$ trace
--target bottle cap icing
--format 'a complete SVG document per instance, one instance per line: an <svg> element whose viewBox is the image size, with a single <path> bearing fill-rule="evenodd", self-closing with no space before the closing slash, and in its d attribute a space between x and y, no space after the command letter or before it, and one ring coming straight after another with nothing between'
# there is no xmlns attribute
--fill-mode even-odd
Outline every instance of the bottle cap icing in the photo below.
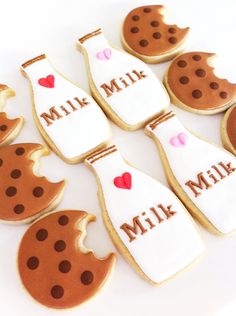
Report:
<svg viewBox="0 0 236 316"><path fill-rule="evenodd" d="M94 32L90 33L79 39L79 47L81 48L88 66L90 87L95 98L104 110L117 124L123 128L130 129L136 129L142 127L147 121L163 112L169 105L169 97L162 84L146 64L135 57L120 50L114 48L108 43L100 28Z"/></svg>
<svg viewBox="0 0 236 316"><path fill-rule="evenodd" d="M39 129L43 136L56 153L60 155L66 162L74 163L82 161L85 156L94 150L102 147L108 142L110 135L110 128L107 119L101 110L92 98L86 93L78 87L67 80L54 70L48 61L45 55L41 55L22 65L22 68L29 78L31 82L34 99L34 115Z"/></svg>
<svg viewBox="0 0 236 316"><path fill-rule="evenodd" d="M46 306L59 309L72 307L80 304L88 300L98 292L106 282L115 263L115 255L111 253L105 258L101 259L96 258L93 252L85 248L83 242L86 232L86 227L89 222L95 220L94 216L83 211L65 210L50 214L36 221L26 232L20 244L18 256L18 267L21 279L25 287L35 300Z"/></svg>
<svg viewBox="0 0 236 316"><path fill-rule="evenodd" d="M146 279L152 283L159 283L171 277L190 263L202 252L203 246L198 233L189 215L175 195L167 188L145 174L132 167L124 161L115 145L113 145L92 155L85 160L86 164L92 169L96 176L99 187L99 198L101 202L104 220L108 230L117 246L135 269Z"/></svg>
<svg viewBox="0 0 236 316"><path fill-rule="evenodd" d="M236 202L235 190L236 184L236 159L226 151L211 144L195 136L186 129L179 121L175 113L170 112L148 124L146 129L148 134L157 142L164 164L167 175L173 189L179 197L194 215L196 215L208 228L209 222L214 230L221 233L228 233L236 229L236 212L235 214Z"/></svg>

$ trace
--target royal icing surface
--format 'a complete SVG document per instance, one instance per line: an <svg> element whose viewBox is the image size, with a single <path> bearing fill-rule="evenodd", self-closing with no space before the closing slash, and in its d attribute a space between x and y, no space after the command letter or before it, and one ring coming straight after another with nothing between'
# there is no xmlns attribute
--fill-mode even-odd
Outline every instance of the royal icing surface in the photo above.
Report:
<svg viewBox="0 0 236 316"><path fill-rule="evenodd" d="M165 8L161 5L151 5L149 6L144 6L133 9L126 17L123 26L123 35L126 42L132 49L142 55L149 56L156 56L161 55L165 53L170 52L177 48L184 40L190 28L181 29L176 25L169 25L164 22L163 16L161 13Z"/></svg>
<svg viewBox="0 0 236 316"><path fill-rule="evenodd" d="M82 90L64 78L54 70L47 60L45 54L21 65L24 71L30 79L32 86L34 98L34 105L37 118L41 126L54 144L64 157L68 159L72 159L85 154L108 140L110 136L110 130L108 122L104 114L92 98Z"/></svg>
<svg viewBox="0 0 236 316"><path fill-rule="evenodd" d="M177 272L193 261L203 251L203 246L198 233L190 218L179 201L171 191L150 177L125 163L115 145L89 157L86 161L93 169L96 174L101 185L104 198L104 202L111 224L121 240L123 247L127 248L129 252L145 275L151 280L156 283L161 282L172 276Z"/></svg>
<svg viewBox="0 0 236 316"><path fill-rule="evenodd" d="M194 204L206 217L213 225L216 229L223 233L228 233L236 228L236 198L235 194L236 180L236 159L231 155L225 151L200 139L189 132L179 121L174 113L171 112L151 123L147 127L148 131L152 134L153 138L159 141L164 151L172 172L174 176L188 197Z"/></svg>
<svg viewBox="0 0 236 316"><path fill-rule="evenodd" d="M34 217L39 216L40 213L53 208L52 207L53 204L56 208L55 202L62 193L65 185L64 180L57 183L51 183L44 177L39 177L34 174L33 167L34 164L32 158L35 153L44 150L43 146L39 144L27 143L20 144L14 144L0 149L0 216L0 220L7 221L25 221Z"/></svg>
<svg viewBox="0 0 236 316"><path fill-rule="evenodd" d="M169 106L169 97L162 84L146 64L131 55L119 50L112 48L100 30L98 30L80 39L80 44L86 52L85 56L88 60L89 68L91 75L92 81L95 86L91 85L92 92L99 94L110 108L119 118L124 124L133 125L139 124L159 113Z"/></svg>
<svg viewBox="0 0 236 316"><path fill-rule="evenodd" d="M226 124L226 131L230 142L235 150L236 152L236 104L234 107L229 110L228 116Z"/></svg>
<svg viewBox="0 0 236 316"><path fill-rule="evenodd" d="M95 220L94 216L90 215L83 211L72 211L68 210L50 214L34 223L26 232L21 242L18 255L18 268L23 284L32 296L41 303L49 307L58 308L68 308L82 303L96 294L105 283L109 275L114 264L115 258L114 254L109 254L105 259L99 259L95 257L92 251L85 252L81 247L86 230L86 226L89 221Z"/></svg>

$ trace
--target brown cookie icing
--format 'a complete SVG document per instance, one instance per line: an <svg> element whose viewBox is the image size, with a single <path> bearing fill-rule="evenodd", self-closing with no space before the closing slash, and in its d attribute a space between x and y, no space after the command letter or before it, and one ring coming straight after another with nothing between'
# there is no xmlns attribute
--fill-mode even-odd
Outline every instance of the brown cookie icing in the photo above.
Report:
<svg viewBox="0 0 236 316"><path fill-rule="evenodd" d="M236 104L232 109L228 110L230 111L227 119L226 128L227 134L230 141L230 142L236 151Z"/></svg>
<svg viewBox="0 0 236 316"><path fill-rule="evenodd" d="M20 276L24 285L31 295L35 299L44 305L55 308L68 308L82 303L92 297L102 287L109 275L115 260L115 254L110 254L104 259L99 259L94 256L93 252L84 250L82 243L87 223L95 219L95 217L83 211L75 211L67 210L50 214L36 221L26 232L21 242L18 255L18 265Z"/></svg>
<svg viewBox="0 0 236 316"><path fill-rule="evenodd" d="M149 56L157 56L165 53L170 52L178 47L182 43L186 36L189 31L189 28L180 29L177 25L169 25L164 22L164 18L161 13L165 6L159 5L151 5L149 6L145 6L139 7L133 10L129 13L125 19L123 26L123 34L125 41L131 49L138 53L142 55Z"/></svg>
<svg viewBox="0 0 236 316"><path fill-rule="evenodd" d="M15 131L17 129L18 129L22 121L20 118L12 119L8 119L6 113L2 112L0 112L0 146L4 144L6 144L7 141Z"/></svg>
<svg viewBox="0 0 236 316"><path fill-rule="evenodd" d="M33 169L35 161L33 159L33 155L41 153L41 154L45 153L45 147L39 144L25 143L7 146L0 149L0 216L0 220L14 222L21 221L25 221L38 215L42 212L49 210L56 201L63 191L65 183L61 181L57 183L51 183L44 177L39 177L35 175Z"/></svg>
<svg viewBox="0 0 236 316"><path fill-rule="evenodd" d="M181 55L174 59L174 60L169 67L166 78L167 86L178 100L185 105L194 109L203 110L213 109L225 106L226 105L236 99L236 85L229 82L225 79L221 79L215 76L213 67L208 64L208 60L216 54L201 52L190 52Z"/></svg>

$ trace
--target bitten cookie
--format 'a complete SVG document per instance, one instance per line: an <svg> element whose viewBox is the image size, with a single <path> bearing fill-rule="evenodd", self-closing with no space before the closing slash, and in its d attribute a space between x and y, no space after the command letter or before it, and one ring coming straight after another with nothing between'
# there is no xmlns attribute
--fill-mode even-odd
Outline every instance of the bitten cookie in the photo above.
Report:
<svg viewBox="0 0 236 316"><path fill-rule="evenodd" d="M88 157L85 162L92 170L96 176L98 187L98 195L102 210L102 214L105 225L115 244L121 253L130 264L144 279L152 284L159 284L171 277L194 261L203 252L203 245L196 228L191 218L183 206L174 194L170 190L142 172L132 167L124 161L116 146L113 145Z"/></svg>
<svg viewBox="0 0 236 316"><path fill-rule="evenodd" d="M110 135L110 127L106 117L100 108L92 98L84 91L66 79L55 70L48 61L45 54L28 61L22 65L22 70L30 80L33 96L33 115L38 128L42 135L53 151L63 159L66 163L77 163L83 161L84 158L95 150L102 148L109 143Z"/></svg>
<svg viewBox="0 0 236 316"><path fill-rule="evenodd" d="M189 27L181 29L176 25L169 25L164 22L164 17L162 14L165 8L161 5L151 5L149 6L144 6L133 9L127 16L124 21L122 29L121 38L122 44L125 50L148 63L157 63L169 60L180 53L189 31Z"/></svg>
<svg viewBox="0 0 236 316"><path fill-rule="evenodd" d="M213 232L220 234L226 234L231 232L236 229L236 197L235 193L236 183L236 160L234 156L223 149L217 147L190 133L180 122L174 112L169 112L150 123L146 128L146 132L157 144L168 180L173 190L186 206L192 214L207 228Z"/></svg>
<svg viewBox="0 0 236 316"><path fill-rule="evenodd" d="M230 108L226 113L222 121L221 132L221 134L222 142L225 148L230 151L235 155L236 155L236 104Z"/></svg>
<svg viewBox="0 0 236 316"><path fill-rule="evenodd" d="M94 216L90 215L83 211L75 211L67 210L50 214L36 221L26 232L20 244L18 255L18 267L21 279L26 289L35 300L46 306L59 309L72 307L80 304L86 301L95 295L106 282L115 263L115 255L112 253L103 259L96 258L93 252L85 248L83 241L86 235L86 227L88 222L96 220Z"/></svg>
<svg viewBox="0 0 236 316"><path fill-rule="evenodd" d="M99 29L79 39L78 44L83 54L85 59L91 92L99 104L111 119L120 127L127 130L135 130L144 126L146 122L160 114L169 106L169 97L163 85L146 64L135 57L121 50L113 48L108 42L104 36L101 29Z"/></svg>
<svg viewBox="0 0 236 316"><path fill-rule="evenodd" d="M37 176L36 173L36 166L38 163L39 157L48 153L47 148L39 144L27 143L22 143L0 148L0 220L9 223L26 223L31 221L43 213L48 212L57 206L62 198L65 182L61 181L57 183L50 183L45 177Z"/></svg>
<svg viewBox="0 0 236 316"><path fill-rule="evenodd" d="M0 112L0 146L2 146L6 145L10 143L16 138L20 131L23 125L23 118L9 119L6 114L5 112ZM7 99L15 95L14 91L6 85L0 84L0 111L1 111L5 104Z"/></svg>
<svg viewBox="0 0 236 316"><path fill-rule="evenodd" d="M177 106L186 110L200 114L213 114L224 111L234 103L236 99L236 84L233 84L224 79L221 79L215 76L214 69L209 62L216 54L201 52L189 52L179 56L172 61L165 75L164 82L167 89L171 97L171 101Z"/></svg>

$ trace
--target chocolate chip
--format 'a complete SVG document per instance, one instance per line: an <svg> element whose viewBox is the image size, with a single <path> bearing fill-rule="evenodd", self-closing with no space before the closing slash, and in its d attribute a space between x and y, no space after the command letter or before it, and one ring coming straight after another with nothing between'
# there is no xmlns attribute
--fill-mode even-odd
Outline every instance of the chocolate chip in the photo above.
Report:
<svg viewBox="0 0 236 316"><path fill-rule="evenodd" d="M68 273L71 269L71 263L67 260L63 260L65 261L61 261L58 268L59 268L59 271L63 273Z"/></svg>
<svg viewBox="0 0 236 316"><path fill-rule="evenodd" d="M22 147L18 147L15 152L16 154L16 155L20 156L24 154L25 153L25 149Z"/></svg>
<svg viewBox="0 0 236 316"><path fill-rule="evenodd" d="M18 169L14 169L11 173L11 177L14 179L16 179L20 177L21 175L21 171Z"/></svg>
<svg viewBox="0 0 236 316"><path fill-rule="evenodd" d="M182 76L182 78L181 76L179 80L181 84L187 84L189 82L189 78L186 76Z"/></svg>
<svg viewBox="0 0 236 316"><path fill-rule="evenodd" d="M227 92L223 91L221 93L220 91L220 96L222 99L226 99L228 95Z"/></svg>
<svg viewBox="0 0 236 316"><path fill-rule="evenodd" d="M150 13L152 10L153 9L146 7L148 8L144 8L143 11L146 13Z"/></svg>
<svg viewBox="0 0 236 316"><path fill-rule="evenodd" d="M201 56L199 55L193 55L192 58L193 60L197 61L201 60Z"/></svg>
<svg viewBox="0 0 236 316"><path fill-rule="evenodd" d="M155 20L153 21L151 21L150 25L153 27L158 27L159 26L159 22Z"/></svg>
<svg viewBox="0 0 236 316"><path fill-rule="evenodd" d="M0 159L0 168L3 164L3 161L4 160Z"/></svg>
<svg viewBox="0 0 236 316"><path fill-rule="evenodd" d="M139 28L137 27L132 27L130 31L133 33L138 33L139 32Z"/></svg>
<svg viewBox="0 0 236 316"><path fill-rule="evenodd" d="M39 241L44 241L48 236L48 231L45 229L41 229L37 231L36 235L36 239Z"/></svg>
<svg viewBox="0 0 236 316"><path fill-rule="evenodd" d="M153 33L153 38L158 39L162 38L161 37L161 33L157 32Z"/></svg>
<svg viewBox="0 0 236 316"><path fill-rule="evenodd" d="M202 92L199 90L197 89L192 91L192 96L197 99L201 98L202 96Z"/></svg>
<svg viewBox="0 0 236 316"><path fill-rule="evenodd" d="M219 88L219 84L216 82L211 82L210 84L210 88L215 90Z"/></svg>
<svg viewBox="0 0 236 316"><path fill-rule="evenodd" d="M141 18L137 15L134 15L132 18L133 21L137 21Z"/></svg>
<svg viewBox="0 0 236 316"><path fill-rule="evenodd" d="M68 216L64 215L63 215L59 217L58 222L60 225L64 226L68 224L69 220Z"/></svg>
<svg viewBox="0 0 236 316"><path fill-rule="evenodd" d="M10 197L14 196L15 194L16 196L17 191L16 187L10 186L12 187L8 187L6 190L6 195Z"/></svg>
<svg viewBox="0 0 236 316"><path fill-rule="evenodd" d="M171 37L167 40L172 44L175 44L177 42L177 38L175 37Z"/></svg>
<svg viewBox="0 0 236 316"><path fill-rule="evenodd" d="M1 131L6 131L7 129L7 125L1 125L0 128Z"/></svg>
<svg viewBox="0 0 236 316"><path fill-rule="evenodd" d="M177 62L177 65L182 68L187 66L187 65L186 61L182 60L181 60Z"/></svg>
<svg viewBox="0 0 236 316"><path fill-rule="evenodd" d="M62 252L66 247L66 243L62 240L59 240L55 243L54 248L57 252Z"/></svg>
<svg viewBox="0 0 236 316"><path fill-rule="evenodd" d="M51 290L51 294L53 298L58 299L62 298L64 294L64 290L62 286L58 285L56 285L52 287Z"/></svg>
<svg viewBox="0 0 236 316"><path fill-rule="evenodd" d="M81 281L84 285L88 285L93 282L94 277L92 272L90 271L84 271L81 275Z"/></svg>
<svg viewBox="0 0 236 316"><path fill-rule="evenodd" d="M176 29L174 27L170 27L168 30L168 32L172 34L176 33Z"/></svg>
<svg viewBox="0 0 236 316"><path fill-rule="evenodd" d="M27 262L27 265L30 270L34 270L38 267L39 263L39 259L37 257L33 256L34 257L30 257Z"/></svg>
<svg viewBox="0 0 236 316"><path fill-rule="evenodd" d="M20 213L24 212L25 208L24 205L20 204L17 204L14 208L14 212L17 214L22 214Z"/></svg>
<svg viewBox="0 0 236 316"><path fill-rule="evenodd" d="M35 187L33 190L33 195L36 197L41 197L43 195L44 191L45 190L41 187Z"/></svg>
<svg viewBox="0 0 236 316"><path fill-rule="evenodd" d="M205 77L206 73L204 69L197 69L195 72L195 74L199 77Z"/></svg>
<svg viewBox="0 0 236 316"><path fill-rule="evenodd" d="M145 47L148 45L148 41L144 39L143 39L139 42L140 46Z"/></svg>

